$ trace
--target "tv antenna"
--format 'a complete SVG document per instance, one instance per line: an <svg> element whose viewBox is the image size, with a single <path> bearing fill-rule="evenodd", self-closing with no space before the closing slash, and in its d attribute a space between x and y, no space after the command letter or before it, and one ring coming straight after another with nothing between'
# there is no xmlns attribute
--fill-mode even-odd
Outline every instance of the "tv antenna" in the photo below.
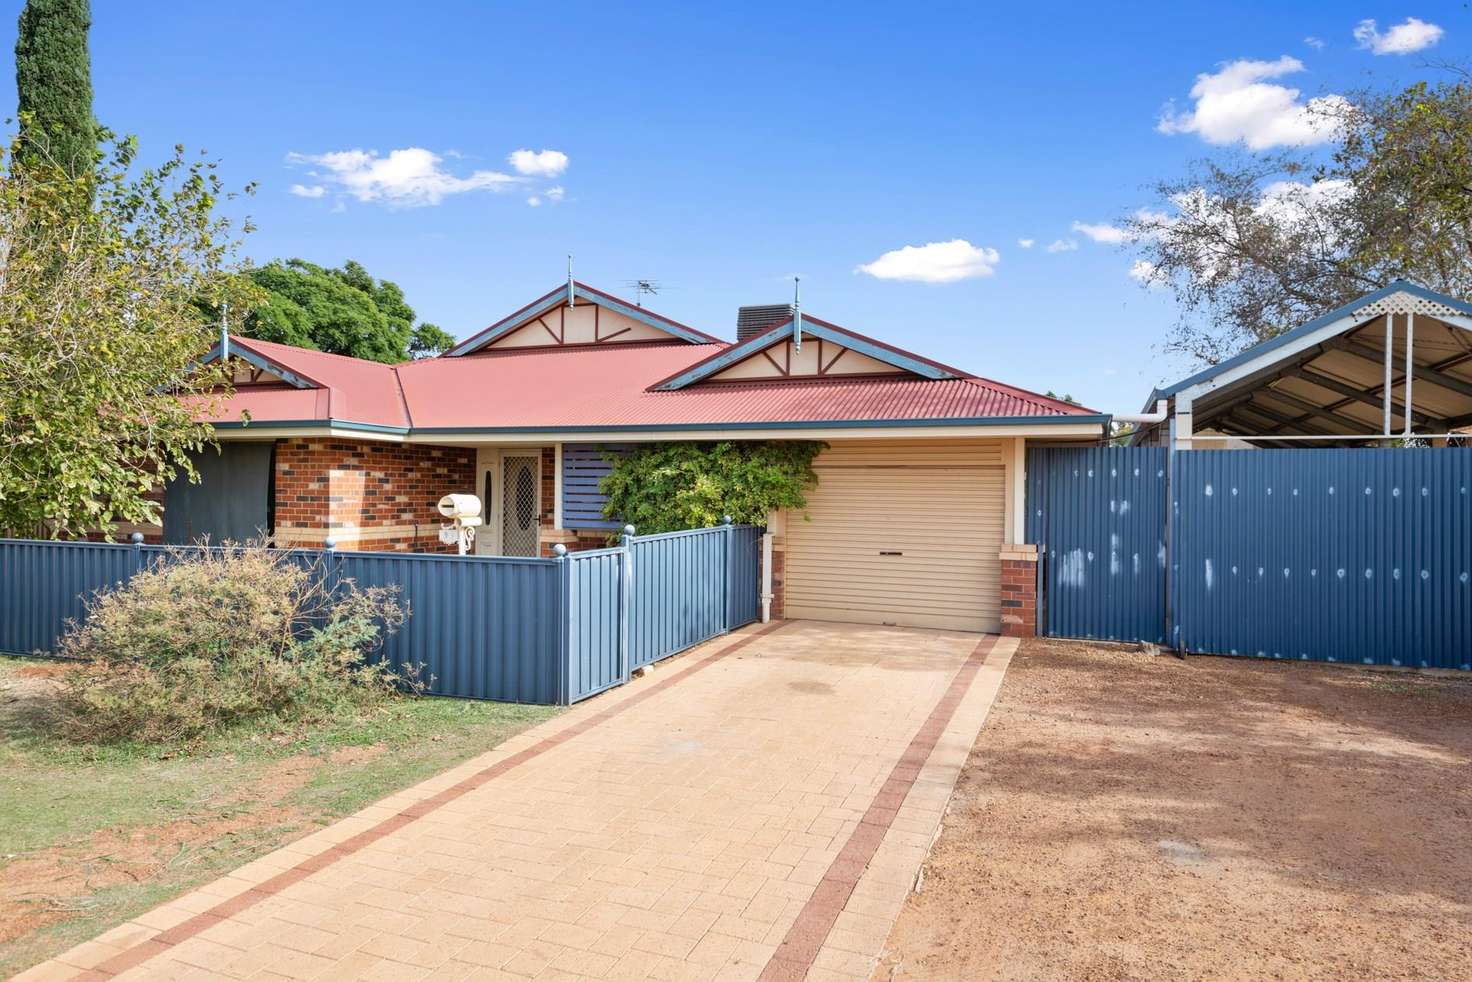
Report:
<svg viewBox="0 0 1472 982"><path fill-rule="evenodd" d="M642 299L644 295L657 295L662 288L662 284L656 280L642 278L626 281L626 286L635 288L636 294L636 305L642 307Z"/></svg>

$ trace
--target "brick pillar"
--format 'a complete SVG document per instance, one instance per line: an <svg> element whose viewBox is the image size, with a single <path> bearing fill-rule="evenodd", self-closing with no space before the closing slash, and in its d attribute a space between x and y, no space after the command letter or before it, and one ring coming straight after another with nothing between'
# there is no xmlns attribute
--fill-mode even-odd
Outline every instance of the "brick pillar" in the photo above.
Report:
<svg viewBox="0 0 1472 982"><path fill-rule="evenodd" d="M1036 546L1028 544L1003 545L1000 553L1001 569L1001 621L1002 635L1010 637L1031 637L1037 634L1037 611L1036 580L1038 556Z"/></svg>
<svg viewBox="0 0 1472 982"><path fill-rule="evenodd" d="M773 621L785 619L785 590L784 586L785 568L785 544L783 536L774 536L772 552L772 574L771 581L772 597L770 605L770 616Z"/></svg>

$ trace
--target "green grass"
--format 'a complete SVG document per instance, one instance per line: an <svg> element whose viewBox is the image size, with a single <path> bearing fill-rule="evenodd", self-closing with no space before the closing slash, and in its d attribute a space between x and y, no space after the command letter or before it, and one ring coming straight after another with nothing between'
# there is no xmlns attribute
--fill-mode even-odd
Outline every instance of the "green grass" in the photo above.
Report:
<svg viewBox="0 0 1472 982"><path fill-rule="evenodd" d="M41 723L47 700L39 684L18 677L19 669L36 662L0 657L0 880L5 906L0 918L28 908L12 906L15 891L6 874L28 860L108 862L93 841L97 832L126 836L178 821L239 826L214 838L197 839L176 850L164 845L166 859L140 881L110 885L79 896L29 900L25 903L59 905L71 915L0 945L0 975L5 977L248 861L313 828L491 748L517 732L556 713L553 708L434 698L402 698L367 713L284 735L246 727L185 751L145 746L75 747L58 742ZM373 748L371 752L353 753L350 748Z"/></svg>

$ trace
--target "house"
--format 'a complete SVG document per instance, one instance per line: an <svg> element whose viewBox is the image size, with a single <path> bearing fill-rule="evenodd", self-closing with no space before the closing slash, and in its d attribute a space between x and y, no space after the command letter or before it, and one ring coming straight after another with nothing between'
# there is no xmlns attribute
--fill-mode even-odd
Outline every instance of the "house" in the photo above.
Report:
<svg viewBox="0 0 1472 982"><path fill-rule="evenodd" d="M171 541L271 534L278 545L373 550L440 551L437 500L448 492L475 492L486 504L476 552L505 555L546 555L559 542L571 549L603 546L616 523L604 519L598 481L610 466L605 454L640 443L679 440L822 440L831 446L815 461L820 480L804 514L772 516L774 612L780 616L988 631L1031 632L1035 555L1022 541L1024 447L1028 442L1098 440L1108 418L1075 405L975 376L783 305L741 308L733 344L578 282L557 287L436 358L390 366L234 336L210 354L234 364L235 392L213 417L224 452L201 457L202 484L174 483L166 494L163 535Z"/></svg>

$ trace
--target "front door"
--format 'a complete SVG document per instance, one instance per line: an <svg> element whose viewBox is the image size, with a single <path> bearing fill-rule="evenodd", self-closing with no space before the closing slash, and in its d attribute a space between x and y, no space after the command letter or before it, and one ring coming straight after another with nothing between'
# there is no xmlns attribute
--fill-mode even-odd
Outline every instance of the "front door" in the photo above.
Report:
<svg viewBox="0 0 1472 982"><path fill-rule="evenodd" d="M500 555L537 557L539 548L540 476L540 452L532 453L504 451L501 458L500 487L501 492L496 510L491 513L499 523L500 541Z"/></svg>
<svg viewBox="0 0 1472 982"><path fill-rule="evenodd" d="M477 455L477 494L481 497L484 522L476 537L475 552L480 555L537 556L539 551L540 484L540 450L482 448Z"/></svg>

